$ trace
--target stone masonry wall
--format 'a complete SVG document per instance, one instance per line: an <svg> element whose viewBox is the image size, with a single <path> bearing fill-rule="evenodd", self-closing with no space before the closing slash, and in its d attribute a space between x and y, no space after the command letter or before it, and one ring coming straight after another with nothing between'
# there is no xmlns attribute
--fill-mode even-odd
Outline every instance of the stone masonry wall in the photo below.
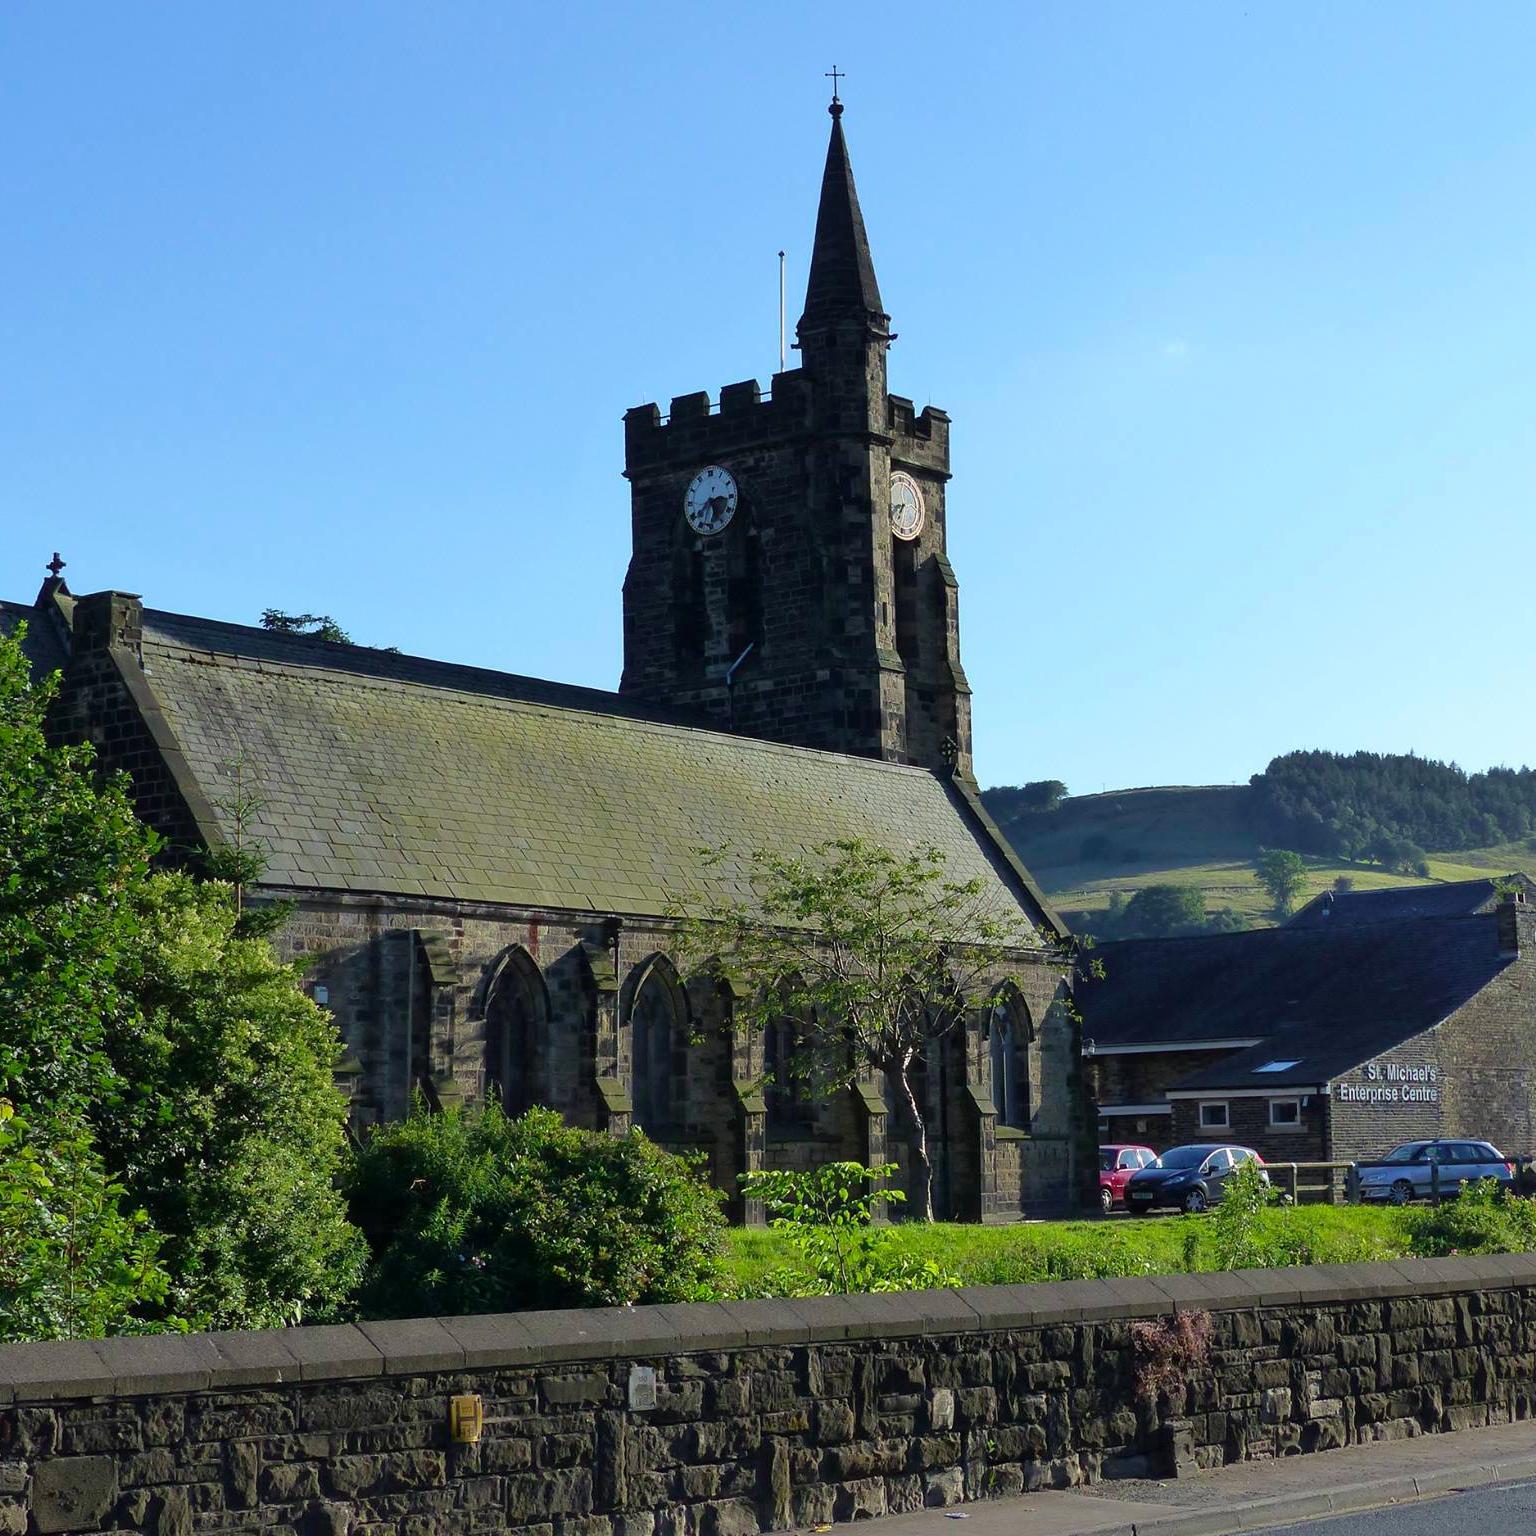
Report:
<svg viewBox="0 0 1536 1536"><path fill-rule="evenodd" d="M1536 1389L1536 1254L887 1295L442 1319L234 1334L15 1345L0 1348L0 1532L322 1532L329 1536L517 1531L529 1536L734 1536L1057 1487L1420 1435L1530 1416ZM1181 1311L1209 1313L1213 1349L1153 1397L1140 1390L1136 1325ZM448 1429L451 1398L477 1396L485 1421L478 1443L455 1444Z"/></svg>

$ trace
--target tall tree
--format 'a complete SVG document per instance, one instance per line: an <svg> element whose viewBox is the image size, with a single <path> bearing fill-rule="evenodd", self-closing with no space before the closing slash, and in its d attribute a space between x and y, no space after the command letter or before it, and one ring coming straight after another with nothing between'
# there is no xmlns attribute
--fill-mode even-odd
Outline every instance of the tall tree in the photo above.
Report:
<svg viewBox="0 0 1536 1536"><path fill-rule="evenodd" d="M1191 933L1201 930L1206 922L1205 894L1199 887L1156 884L1138 890L1126 905L1120 919L1120 932L1127 937L1161 937Z"/></svg>
<svg viewBox="0 0 1536 1536"><path fill-rule="evenodd" d="M256 1326L285 1322L341 1296L356 1273L362 1249L332 1184L343 1150L344 1102L330 1079L339 1048L334 1028L262 937L244 936L232 886L150 868L157 840L133 815L124 778L100 778L90 747L50 745L43 725L54 682L33 682L18 637L0 637L0 1092L26 1130L27 1165L78 1190L70 1209L97 1212L99 1266L71 1267L69 1285L112 1280L111 1252L131 1265L140 1237L158 1251L169 1285L162 1298L146 1290L133 1301L141 1322L171 1314L197 1325ZM112 1318L105 1300L94 1312L77 1293L80 1317Z"/></svg>
<svg viewBox="0 0 1536 1536"><path fill-rule="evenodd" d="M1297 899L1305 887L1307 870L1304 860L1294 851L1279 849L1264 849L1255 863L1256 878L1270 896L1276 915L1282 917L1288 916L1294 911Z"/></svg>
<svg viewBox="0 0 1536 1536"><path fill-rule="evenodd" d="M933 1043L961 1026L967 1011L981 1005L1000 978L1000 968L1010 949L1044 942L1015 906L1002 904L981 879L955 880L947 874L943 852L927 845L901 855L855 838L819 844L803 857L758 850L746 856L751 896L733 903L679 902L683 951L695 965L710 959L747 983L736 1021L760 1030L792 1019L798 1043L783 1070L810 1080L822 1090L852 1085L871 1072L889 1074L912 1125L917 1188L913 1205L923 1220L933 1220L932 1175L925 1110L913 1088L914 1065ZM721 847L705 857L717 862L731 851Z"/></svg>

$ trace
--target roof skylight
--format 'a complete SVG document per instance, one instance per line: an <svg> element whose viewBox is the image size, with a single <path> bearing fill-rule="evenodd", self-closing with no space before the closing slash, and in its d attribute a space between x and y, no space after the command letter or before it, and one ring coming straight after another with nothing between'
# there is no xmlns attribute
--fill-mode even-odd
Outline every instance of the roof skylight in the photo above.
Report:
<svg viewBox="0 0 1536 1536"><path fill-rule="evenodd" d="M1273 1060L1254 1069L1256 1073L1283 1072L1300 1065L1300 1059L1294 1060Z"/></svg>

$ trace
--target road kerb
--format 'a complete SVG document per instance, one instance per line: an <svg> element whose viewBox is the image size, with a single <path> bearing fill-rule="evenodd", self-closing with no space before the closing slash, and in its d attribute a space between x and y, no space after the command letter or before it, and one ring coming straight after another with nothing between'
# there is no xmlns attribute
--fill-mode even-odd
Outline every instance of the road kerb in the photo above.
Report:
<svg viewBox="0 0 1536 1536"><path fill-rule="evenodd" d="M1169 1510L1167 1515L1128 1523L1122 1528L1094 1533L1099 1536L1163 1536L1231 1536L1324 1517L1359 1512L1494 1484L1536 1478L1536 1456L1359 1481L1329 1490L1308 1491L1250 1500L1216 1510Z"/></svg>

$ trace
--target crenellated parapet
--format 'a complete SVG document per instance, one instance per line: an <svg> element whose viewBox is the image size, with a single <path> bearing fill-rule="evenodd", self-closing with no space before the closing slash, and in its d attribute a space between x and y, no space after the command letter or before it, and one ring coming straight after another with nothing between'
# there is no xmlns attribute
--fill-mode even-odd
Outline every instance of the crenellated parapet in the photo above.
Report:
<svg viewBox="0 0 1536 1536"><path fill-rule="evenodd" d="M632 478L650 468L665 468L680 462L707 462L803 431L810 423L811 389L802 369L773 374L771 392L765 393L755 379L724 385L715 401L705 390L673 398L665 415L655 402L635 407L624 413L627 474Z"/></svg>
<svg viewBox="0 0 1536 1536"><path fill-rule="evenodd" d="M887 398L887 419L892 441L890 450L892 461L902 465L949 477L950 418L946 412L930 405L917 414L910 399L890 394Z"/></svg>

